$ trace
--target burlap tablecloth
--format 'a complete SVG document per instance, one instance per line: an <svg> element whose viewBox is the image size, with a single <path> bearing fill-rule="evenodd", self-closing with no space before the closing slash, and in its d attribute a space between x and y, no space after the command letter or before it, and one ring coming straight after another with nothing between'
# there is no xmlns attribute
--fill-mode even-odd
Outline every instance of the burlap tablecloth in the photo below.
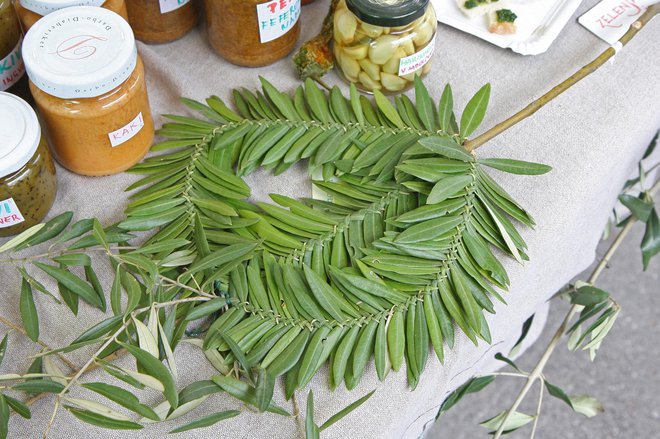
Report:
<svg viewBox="0 0 660 439"><path fill-rule="evenodd" d="M447 393L476 373L494 368L493 353L505 350L518 337L522 322L537 311L537 333L545 315L546 300L559 288L592 262L595 248L621 186L634 169L650 139L660 125L660 59L658 55L660 19L649 25L607 65L537 113L478 151L481 156L499 156L546 163L555 168L552 173L535 178L496 173L497 180L534 215L538 225L536 231L522 230L532 260L523 266L509 260L504 262L511 278L511 289L505 296L509 306L496 303L497 314L488 318L494 346L476 346L460 335L453 351L447 354L444 366L432 357L415 393L407 389L405 372L389 375L384 383L379 383L373 366L369 366L360 385L353 391L329 392L324 371L310 385L315 395L316 419L322 421L362 395L377 387L377 393L349 418L322 433L325 438L413 438L421 435ZM575 22L595 1L586 1L547 53L533 57L524 57L496 47L440 24L433 69L425 82L436 99L447 82L451 82L458 111L484 82L492 83L491 105L482 127L487 128L513 113L598 55L607 46ZM202 99L213 93L229 100L231 88L243 86L252 89L259 86L258 75L263 75L282 90L292 91L298 82L288 58L268 67L251 70L230 65L211 52L202 26L179 41L162 46L138 46L147 69L151 104L155 113L183 113L187 110L177 101L179 96ZM73 209L76 218L96 216L107 225L121 219L127 196L123 191L135 178L127 174L101 178L84 178L58 168L59 193L50 215ZM56 438L101 437L105 438L160 437L176 426L206 414L238 406L236 400L216 394L194 413L171 423L150 426L139 433L101 430L77 421L68 412L61 410L48 437ZM302 436L298 419L248 413L201 431L185 433L178 437L285 438ZM64 306L57 306L39 294L38 300L43 342L55 347L64 345L104 316L84 305L76 320ZM269 191L297 196L310 194L310 186L301 167L277 178L259 171L249 181L257 199L264 199ZM198 349L184 344L177 352L180 386L212 376L215 372ZM10 438L39 438L50 415L54 399L46 398L34 405L32 421L11 418ZM0 264L0 290L3 302L0 314L14 322L20 322L18 307L19 279L13 268ZM10 347L1 371L25 371L28 357L40 348L15 331L10 336ZM316 34L327 7L327 0L303 8L303 39ZM80 365L92 351L82 350L68 356ZM277 388L276 400L294 411ZM303 411L307 392L299 392L298 401ZM110 272L101 272L104 285L109 286ZM327 76L328 83L341 83L334 73ZM160 402L154 393L143 399L151 403ZM84 381L100 380L100 374L90 374ZM0 327L0 335L9 328Z"/></svg>

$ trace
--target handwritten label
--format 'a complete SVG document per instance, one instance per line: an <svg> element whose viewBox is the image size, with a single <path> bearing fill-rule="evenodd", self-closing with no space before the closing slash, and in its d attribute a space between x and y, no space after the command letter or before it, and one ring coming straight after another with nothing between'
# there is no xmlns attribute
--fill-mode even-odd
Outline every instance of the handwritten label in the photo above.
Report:
<svg viewBox="0 0 660 439"><path fill-rule="evenodd" d="M162 15L163 14L173 11L187 4L191 0L159 0L160 11Z"/></svg>
<svg viewBox="0 0 660 439"><path fill-rule="evenodd" d="M629 29L630 25L642 15L649 4L653 3L654 0L604 0L579 18L580 23L593 33L611 45L617 42L625 33Z"/></svg>
<svg viewBox="0 0 660 439"><path fill-rule="evenodd" d="M404 76L410 74L420 69L430 61L434 52L435 44L435 39L432 39L427 46L418 52L406 57L400 59L398 76Z"/></svg>
<svg viewBox="0 0 660 439"><path fill-rule="evenodd" d="M133 120L123 127L115 131L108 134L109 139L112 147L116 147L126 142L138 134L140 130L144 127L144 121L141 111Z"/></svg>
<svg viewBox="0 0 660 439"><path fill-rule="evenodd" d="M4 58L0 60L0 91L6 90L15 84L25 73L25 69L21 52L22 36L12 51Z"/></svg>
<svg viewBox="0 0 660 439"><path fill-rule="evenodd" d="M257 12L261 43L266 43L276 39L286 34L297 22L300 16L301 8L301 0L275 0L264 3L257 4Z"/></svg>
<svg viewBox="0 0 660 439"><path fill-rule="evenodd" d="M0 201L0 228L5 228L13 226L21 223L25 221L23 216L17 206L13 198L11 198L4 200Z"/></svg>

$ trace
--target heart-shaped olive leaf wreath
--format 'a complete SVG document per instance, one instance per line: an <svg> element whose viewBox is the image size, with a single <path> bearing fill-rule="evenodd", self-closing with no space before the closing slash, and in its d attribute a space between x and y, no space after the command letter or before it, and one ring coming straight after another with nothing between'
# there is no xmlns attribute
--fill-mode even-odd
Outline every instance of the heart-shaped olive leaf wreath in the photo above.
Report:
<svg viewBox="0 0 660 439"><path fill-rule="evenodd" d="M50 361L45 378L19 376L13 390L56 393L60 402L82 421L110 428L141 428L140 424L89 401L69 397L67 391L92 367L102 367L107 373L136 387L161 389L167 401L154 412L119 387L95 382L83 386L150 420L174 419L220 389L263 410L286 414L271 402L275 378L285 375L286 398L307 384L326 361L330 363L330 387L355 388L372 356L380 379L406 362L410 387L415 388L427 362L429 344L442 362L444 345L453 347L456 325L476 344L478 338L491 342L484 312L494 313L492 298L503 301L497 289L506 290L509 278L492 250L496 248L519 261L526 259L525 246L511 219L532 227L533 219L482 169L482 165L517 174L541 174L550 170L549 166L507 159L477 159L462 146L484 118L491 86L482 87L467 104L458 124L454 115L451 88L446 86L437 107L419 78L415 82L415 105L405 94L395 98L395 105L377 91L374 104L351 87L348 99L335 86L327 96L310 79L290 97L262 79L263 91L234 90L235 112L214 95L204 104L186 99L182 101L205 119L171 115L159 134L169 139L152 147L153 151L175 150L146 159L130 171L146 175L126 190L134 190L125 221L104 230L96 219L81 220L68 227L72 214L66 213L28 231L0 247L0 253L52 241L47 255L56 265L37 262L38 256L9 261L22 261L21 311L26 334L37 341L40 329L31 291L50 292L24 268L29 262L57 281L62 300L76 313L80 298L104 311L106 298L87 253L95 249L107 254L117 273L110 291L110 306L115 315L90 328L67 347L41 354L46 356L92 344L102 344L89 361L70 378L47 379L57 370ZM329 198L297 200L273 193L274 204L247 202L251 191L241 177L263 166L277 174L307 158L311 174L323 176L315 183ZM194 320L209 322L188 335L204 337L194 341L223 376L197 382L177 393L175 385L176 367L172 353ZM139 373L109 363L121 348L137 359ZM239 414L234 411L218 413L177 430L203 426ZM152 234L138 247L128 244L136 231ZM69 269L84 266L84 280ZM250 385L229 376L237 370ZM30 370L39 374L43 365L34 363ZM167 359L169 370L158 359Z"/></svg>

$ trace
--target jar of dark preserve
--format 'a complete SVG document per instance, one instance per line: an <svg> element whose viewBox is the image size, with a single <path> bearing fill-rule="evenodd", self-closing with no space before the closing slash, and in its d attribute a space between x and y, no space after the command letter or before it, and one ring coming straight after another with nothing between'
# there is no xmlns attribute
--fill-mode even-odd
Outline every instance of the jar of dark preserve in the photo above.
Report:
<svg viewBox="0 0 660 439"><path fill-rule="evenodd" d="M197 0L126 0L129 22L133 30L136 39L149 44L160 44L170 42L181 38L197 25L199 13Z"/></svg>
<svg viewBox="0 0 660 439"><path fill-rule="evenodd" d="M22 33L19 21L13 6L10 0L0 0L0 91L5 91L19 95L24 99L30 99L27 77L21 55Z"/></svg>
<svg viewBox="0 0 660 439"><path fill-rule="evenodd" d="M55 199L57 189L56 170L47 145L42 135L38 119L32 107L17 96L4 92L0 92L0 237L17 234L42 221L50 209Z"/></svg>

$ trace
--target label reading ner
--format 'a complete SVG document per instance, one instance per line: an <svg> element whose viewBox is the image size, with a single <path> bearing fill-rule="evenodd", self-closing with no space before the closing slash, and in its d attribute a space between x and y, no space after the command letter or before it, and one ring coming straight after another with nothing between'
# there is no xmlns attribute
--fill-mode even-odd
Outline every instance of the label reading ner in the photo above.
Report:
<svg viewBox="0 0 660 439"><path fill-rule="evenodd" d="M23 60L21 54L22 37L21 37L15 47L7 56L0 60L0 91L6 90L16 83L23 75L25 71Z"/></svg>
<svg viewBox="0 0 660 439"><path fill-rule="evenodd" d="M112 147L116 147L128 141L132 138L139 133L139 132L144 126L144 121L141 111L134 119L123 127L115 131L108 134L109 139Z"/></svg>
<svg viewBox="0 0 660 439"><path fill-rule="evenodd" d="M13 226L21 223L25 221L23 216L17 206L13 198L11 198L4 200L0 201L0 228L5 228Z"/></svg>
<svg viewBox="0 0 660 439"><path fill-rule="evenodd" d="M159 0L160 11L162 15L163 14L173 11L187 4L191 0Z"/></svg>
<svg viewBox="0 0 660 439"><path fill-rule="evenodd" d="M275 0L264 3L257 4L257 12L261 43L266 43L282 36L292 29L299 19L301 10L301 0Z"/></svg>
<svg viewBox="0 0 660 439"><path fill-rule="evenodd" d="M412 73L420 69L430 61L433 55L435 46L435 39L433 39L421 50L411 55L400 59L399 70L398 76L404 76Z"/></svg>

